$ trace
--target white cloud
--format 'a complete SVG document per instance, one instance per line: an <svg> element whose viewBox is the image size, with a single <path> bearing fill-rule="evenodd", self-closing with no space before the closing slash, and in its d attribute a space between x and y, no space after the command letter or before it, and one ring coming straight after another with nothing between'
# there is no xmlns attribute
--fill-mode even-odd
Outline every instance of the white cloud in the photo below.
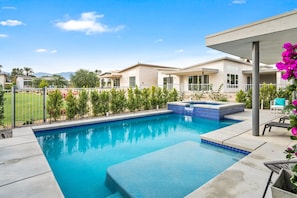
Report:
<svg viewBox="0 0 297 198"><path fill-rule="evenodd" d="M159 43L163 42L163 39L161 38L156 40L155 39L154 43Z"/></svg>
<svg viewBox="0 0 297 198"><path fill-rule="evenodd" d="M50 50L50 53L57 53L57 50Z"/></svg>
<svg viewBox="0 0 297 198"><path fill-rule="evenodd" d="M10 20L2 21L1 20L0 25L5 26L13 26L24 25L24 23L20 21L16 20L12 20L8 19Z"/></svg>
<svg viewBox="0 0 297 198"><path fill-rule="evenodd" d="M184 49L179 49L174 52L176 53L183 53L184 51Z"/></svg>
<svg viewBox="0 0 297 198"><path fill-rule="evenodd" d="M0 38L5 38L9 36L5 34L0 34Z"/></svg>
<svg viewBox="0 0 297 198"><path fill-rule="evenodd" d="M57 50L50 50L42 48L38 48L40 49L36 49L35 52L38 53L51 53L52 54L57 53Z"/></svg>
<svg viewBox="0 0 297 198"><path fill-rule="evenodd" d="M246 0L233 0L232 3L233 4L245 4L246 2Z"/></svg>
<svg viewBox="0 0 297 198"><path fill-rule="evenodd" d="M81 16L78 20L74 20L72 19L67 21L61 22L57 22L55 25L60 28L67 31L79 31L84 32L88 35L96 33L112 32L116 32L124 28L124 26L123 25L111 28L106 25L99 22L99 19L103 19L104 15L97 15L96 12L86 12L81 14Z"/></svg>
<svg viewBox="0 0 297 198"><path fill-rule="evenodd" d="M16 7L10 6L3 6L2 9L5 10L16 10Z"/></svg>
<svg viewBox="0 0 297 198"><path fill-rule="evenodd" d="M43 53L47 52L47 49L39 48L41 49L36 49L35 52L39 53Z"/></svg>

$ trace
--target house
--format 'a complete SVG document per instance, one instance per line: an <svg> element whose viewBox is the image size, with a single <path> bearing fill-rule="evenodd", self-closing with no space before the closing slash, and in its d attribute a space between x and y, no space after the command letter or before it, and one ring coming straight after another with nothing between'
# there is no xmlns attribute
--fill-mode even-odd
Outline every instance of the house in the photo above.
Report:
<svg viewBox="0 0 297 198"><path fill-rule="evenodd" d="M101 88L121 87L122 88L136 87L137 86L140 88L147 88L153 86L158 86L158 71L161 69L165 71L168 70L175 71L177 68L165 66L138 63L138 64L131 66L119 71L109 72L104 73L99 76L101 84Z"/></svg>
<svg viewBox="0 0 297 198"><path fill-rule="evenodd" d="M3 89L7 80L6 74L2 73L0 75L0 87L1 85Z"/></svg>
<svg viewBox="0 0 297 198"><path fill-rule="evenodd" d="M192 66L176 70L159 70L158 80L158 84L165 86L169 89L174 88L178 90L183 92L202 91L208 91L212 88L214 90L218 90L221 85L221 91L225 93L234 93L243 90L247 91L251 87L252 81L252 66L250 62L238 59L227 57L223 57L194 65ZM260 84L264 83L268 83L277 84L283 87L286 84L281 79L281 74L275 69L269 66L262 66L260 70Z"/></svg>
<svg viewBox="0 0 297 198"><path fill-rule="evenodd" d="M35 77L22 75L17 75L16 78L16 85L17 89L21 89L32 88L33 86L33 81Z"/></svg>

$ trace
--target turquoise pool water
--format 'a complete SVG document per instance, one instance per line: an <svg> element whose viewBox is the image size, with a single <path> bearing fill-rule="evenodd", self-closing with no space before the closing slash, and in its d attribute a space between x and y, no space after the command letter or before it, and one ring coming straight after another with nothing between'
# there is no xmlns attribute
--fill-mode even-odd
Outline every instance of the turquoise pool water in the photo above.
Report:
<svg viewBox="0 0 297 198"><path fill-rule="evenodd" d="M185 116L176 114L165 114L161 115L119 121L75 127L39 132L35 133L39 143L66 198L81 197L107 197L113 193L105 186L104 182L106 174L106 169L110 166L145 154L151 152L185 141L191 140L200 143L200 134L206 133L210 131L230 125L239 121L225 120L217 121ZM207 144L201 143L201 150L203 150L202 161L213 160L213 163L218 162L217 170L212 175L206 174L205 178L201 178L203 184L246 155L240 153Z"/></svg>

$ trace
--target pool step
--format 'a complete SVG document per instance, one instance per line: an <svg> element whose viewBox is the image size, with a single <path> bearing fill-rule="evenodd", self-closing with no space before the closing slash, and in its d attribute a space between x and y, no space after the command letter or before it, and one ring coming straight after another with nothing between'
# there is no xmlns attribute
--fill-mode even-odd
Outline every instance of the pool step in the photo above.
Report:
<svg viewBox="0 0 297 198"><path fill-rule="evenodd" d="M209 150L209 145L201 145L199 143L192 141L186 141L139 157L108 167L107 171L105 183L108 188L113 192L120 192L123 197L140 197L144 198L159 197L183 197L190 193L223 170L219 171L218 170L221 166L220 162L215 160L211 163L204 159L203 155L208 155L212 156L214 153L214 158L220 158L216 156L221 154L213 150Z"/></svg>

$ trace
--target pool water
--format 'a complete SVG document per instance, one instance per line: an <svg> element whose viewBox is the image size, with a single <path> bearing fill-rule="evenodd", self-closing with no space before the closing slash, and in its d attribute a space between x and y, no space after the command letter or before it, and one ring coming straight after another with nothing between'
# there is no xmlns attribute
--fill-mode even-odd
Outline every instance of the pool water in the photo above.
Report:
<svg viewBox="0 0 297 198"><path fill-rule="evenodd" d="M126 120L118 121L67 128L51 130L51 131L36 132L35 134L40 145L66 198L81 197L107 197L113 193L104 185L107 168L112 165L170 146L174 145L178 143L191 140L200 143L200 134L205 133L239 122L234 120L225 120L217 121L186 116L172 113L155 116L151 116ZM209 175L205 178L201 178L203 184L211 178L215 176L246 155L240 153L203 143L201 143L201 148L204 154L200 157L202 161L207 158L213 159L214 162L220 163L218 170L214 175Z"/></svg>

